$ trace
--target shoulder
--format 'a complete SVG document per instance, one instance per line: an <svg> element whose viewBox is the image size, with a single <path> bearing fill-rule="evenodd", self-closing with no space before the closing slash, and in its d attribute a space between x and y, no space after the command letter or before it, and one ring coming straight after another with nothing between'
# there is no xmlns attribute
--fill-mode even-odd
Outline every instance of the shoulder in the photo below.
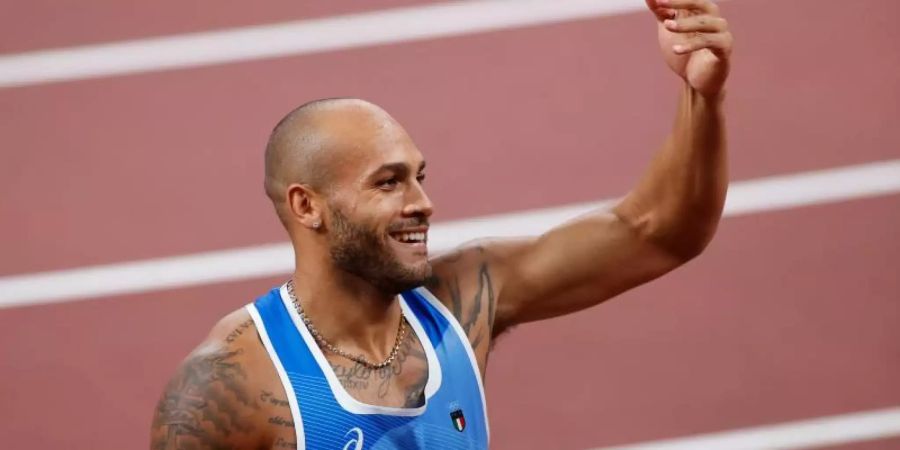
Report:
<svg viewBox="0 0 900 450"><path fill-rule="evenodd" d="M277 376L258 337L254 323L248 312L242 308L227 315L214 326L205 340L187 356L167 385L158 403L151 432L152 448L182 448L257 447L269 437L270 431L266 426L272 409L261 397L263 391L272 392L272 386L280 386Z"/></svg>
<svg viewBox="0 0 900 450"><path fill-rule="evenodd" d="M498 298L505 282L508 278L508 268L528 240L518 239L483 239L467 243L450 252L432 258L432 275L426 284L427 288L450 310L467 334L479 360L485 360L492 339L504 330L494 325L498 306Z"/></svg>
<svg viewBox="0 0 900 450"><path fill-rule="evenodd" d="M486 300L496 301L504 287L510 280L518 261L523 253L527 252L535 238L490 238L470 241L453 250L437 256L431 260L433 272L426 285L438 298L456 313L454 307L463 306L467 303L477 304ZM467 318L457 314L457 319L462 320Z"/></svg>
<svg viewBox="0 0 900 450"><path fill-rule="evenodd" d="M488 276L495 284L502 282L518 258L529 249L536 239L532 237L521 238L487 238L475 240L465 243L450 251L438 255L430 260L434 272L428 284L429 289L439 289L443 283L450 279L458 279L462 282L469 281L477 281L477 276Z"/></svg>
<svg viewBox="0 0 900 450"><path fill-rule="evenodd" d="M473 241L448 252L435 257L431 260L432 272L425 285L454 315L462 325L470 318L465 312L466 306L474 299L471 292L479 283L492 286L493 282L490 258L483 241ZM490 294L493 290L488 288L485 293Z"/></svg>
<svg viewBox="0 0 900 450"><path fill-rule="evenodd" d="M218 342L224 344L231 344L241 347L258 347L254 344L259 341L255 338L256 334L256 327L253 319L247 309L242 307L230 313L218 321L212 328L206 340L208 342Z"/></svg>

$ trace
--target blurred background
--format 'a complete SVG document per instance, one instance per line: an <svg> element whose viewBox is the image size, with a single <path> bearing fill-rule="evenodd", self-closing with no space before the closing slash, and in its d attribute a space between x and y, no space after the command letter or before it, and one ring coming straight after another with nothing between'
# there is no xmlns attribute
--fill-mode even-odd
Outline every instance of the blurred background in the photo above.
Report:
<svg viewBox="0 0 900 450"><path fill-rule="evenodd" d="M439 3L405 0L225 2L208 0L138 2L29 0L3 2L0 31L0 444L3 448L146 449L153 407L169 375L219 318L284 281L291 268L290 248L262 188L263 148L271 128L285 112L313 98L359 96L381 105L405 126L429 162L428 190L437 207L432 251L444 249L471 235L537 233L597 202L620 196L635 182L670 128L680 83L659 58L654 21L641 0L519 0ZM733 185L725 218L708 252L672 274L583 313L516 328L497 343L485 378L494 449L589 449L651 442L650 448L791 448L900 449L900 76L900 1L731 0L720 3L737 39L727 104Z"/></svg>

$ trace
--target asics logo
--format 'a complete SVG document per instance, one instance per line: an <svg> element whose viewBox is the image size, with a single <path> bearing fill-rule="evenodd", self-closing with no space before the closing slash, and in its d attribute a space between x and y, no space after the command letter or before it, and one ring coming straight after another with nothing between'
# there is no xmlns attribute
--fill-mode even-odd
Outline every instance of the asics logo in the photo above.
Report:
<svg viewBox="0 0 900 450"><path fill-rule="evenodd" d="M363 450L364 438L362 430L358 427L354 427L345 433L345 437L353 435L351 439L345 444L342 450Z"/></svg>

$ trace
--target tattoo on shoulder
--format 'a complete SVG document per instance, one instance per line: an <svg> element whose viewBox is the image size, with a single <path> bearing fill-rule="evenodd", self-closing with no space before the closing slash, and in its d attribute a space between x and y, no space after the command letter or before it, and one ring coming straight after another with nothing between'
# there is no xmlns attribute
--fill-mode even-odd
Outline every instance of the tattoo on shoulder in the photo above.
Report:
<svg viewBox="0 0 900 450"><path fill-rule="evenodd" d="M459 274L451 274L445 279L435 276L428 280L427 286L431 289L443 288L450 301L450 308L475 347L482 343L485 338L492 335L496 305L496 299L489 264L484 255L483 247L476 247L480 261L477 266L477 283L473 292L469 295L465 295L462 291ZM488 314L485 328L478 325L483 314ZM459 259L459 255L454 255L453 262Z"/></svg>
<svg viewBox="0 0 900 450"><path fill-rule="evenodd" d="M260 406L245 386L247 375L237 359L243 350L224 350L202 353L189 357L167 387L158 404L153 423L152 449L174 449L207 448L225 449L236 447L234 437L253 432L254 426L250 417Z"/></svg>
<svg viewBox="0 0 900 450"><path fill-rule="evenodd" d="M240 324L226 336L225 341L228 343L232 343L245 332L249 328L254 324L252 317L251 319L248 319Z"/></svg>

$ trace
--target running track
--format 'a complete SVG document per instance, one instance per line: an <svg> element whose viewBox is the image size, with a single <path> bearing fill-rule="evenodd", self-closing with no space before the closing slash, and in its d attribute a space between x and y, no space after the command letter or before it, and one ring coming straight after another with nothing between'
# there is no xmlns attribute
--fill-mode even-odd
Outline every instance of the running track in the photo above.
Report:
<svg viewBox="0 0 900 450"><path fill-rule="evenodd" d="M622 194L638 176L670 126L677 84L658 59L653 25L647 13L637 11L454 36L254 60L52 82L19 83L0 90L0 284L39 273L283 242L285 238L261 190L262 147L273 122L295 105L320 96L361 96L382 105L405 125L429 160L429 189L439 222L611 198ZM709 251L683 269L590 311L518 328L498 343L486 380L494 449L582 449L704 434L900 406L900 194L890 190L861 198L743 214L725 219ZM896 0L858 0L848 5L809 0L733 0L722 5L738 40L728 103L732 177L740 181L897 160L900 156L900 58ZM217 319L285 278L277 275L42 304L0 308L0 440L5 448L144 448L154 402L175 366ZM269 2L247 9L209 0L126 3L109 0L86 0L67 10L50 1L16 2L0 19L0 58L40 50L381 10L426 2L374 0L363 2ZM900 433L894 431L827 449L900 449Z"/></svg>

